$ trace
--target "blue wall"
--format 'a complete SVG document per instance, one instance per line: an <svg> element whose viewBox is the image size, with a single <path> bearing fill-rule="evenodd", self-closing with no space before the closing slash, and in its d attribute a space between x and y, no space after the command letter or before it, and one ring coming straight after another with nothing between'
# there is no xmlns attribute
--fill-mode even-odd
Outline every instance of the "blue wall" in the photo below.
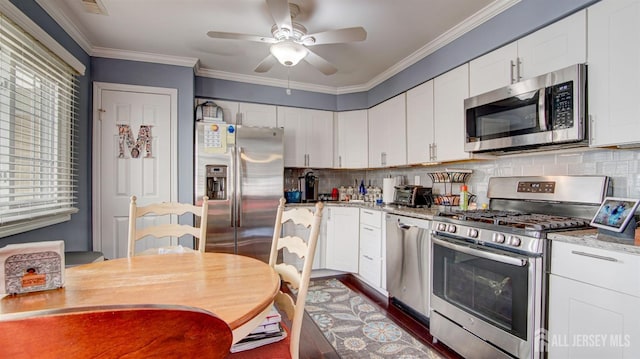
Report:
<svg viewBox="0 0 640 359"><path fill-rule="evenodd" d="M523 0L506 11L367 92L338 95L332 95L295 90L289 95L281 88L200 77L195 77L191 68L131 61L89 57L39 6L34 0L10 0L15 5L85 64L87 68L86 75L80 78L80 115L78 152L79 156L79 213L73 215L71 221L26 233L0 239L0 246L8 243L60 239L65 239L67 250L86 250L91 248L91 121L92 81L172 88L178 89L178 168L180 175L178 182L178 201L192 201L193 179L193 102L194 96L337 111L368 108L441 74L459 65L516 39L593 3L598 0Z"/></svg>

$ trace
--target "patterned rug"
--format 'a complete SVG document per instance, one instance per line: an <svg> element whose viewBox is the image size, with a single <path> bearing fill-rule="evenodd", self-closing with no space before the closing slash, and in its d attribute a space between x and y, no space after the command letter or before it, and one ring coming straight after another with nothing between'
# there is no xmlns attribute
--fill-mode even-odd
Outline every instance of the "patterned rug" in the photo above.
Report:
<svg viewBox="0 0 640 359"><path fill-rule="evenodd" d="M345 359L365 358L369 359L396 358L408 359L413 358L443 358L440 354L421 343L378 311L378 307L366 298L356 294L336 279L311 280L305 309L309 314L341 357Z"/></svg>

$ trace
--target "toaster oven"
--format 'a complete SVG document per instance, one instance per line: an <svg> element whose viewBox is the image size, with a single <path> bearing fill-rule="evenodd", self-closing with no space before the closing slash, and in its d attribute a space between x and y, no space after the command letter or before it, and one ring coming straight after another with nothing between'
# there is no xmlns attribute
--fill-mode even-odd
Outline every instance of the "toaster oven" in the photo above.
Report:
<svg viewBox="0 0 640 359"><path fill-rule="evenodd" d="M433 203L432 188L415 185L403 185L399 186L395 186L394 204L412 207L430 207Z"/></svg>

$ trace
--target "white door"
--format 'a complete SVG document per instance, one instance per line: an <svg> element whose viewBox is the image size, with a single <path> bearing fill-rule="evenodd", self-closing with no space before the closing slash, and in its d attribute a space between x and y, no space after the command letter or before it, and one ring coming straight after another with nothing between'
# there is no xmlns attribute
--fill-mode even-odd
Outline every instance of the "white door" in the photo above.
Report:
<svg viewBox="0 0 640 359"><path fill-rule="evenodd" d="M173 89L155 88L102 83L96 83L94 87L93 180L93 239L94 249L103 252L106 258L127 257L128 216L130 196L136 195L138 205L145 205L150 203L176 201L175 161L176 153L175 141L177 117L176 106L177 91ZM138 246L137 251L160 245L169 245L169 238L157 241L141 242Z"/></svg>

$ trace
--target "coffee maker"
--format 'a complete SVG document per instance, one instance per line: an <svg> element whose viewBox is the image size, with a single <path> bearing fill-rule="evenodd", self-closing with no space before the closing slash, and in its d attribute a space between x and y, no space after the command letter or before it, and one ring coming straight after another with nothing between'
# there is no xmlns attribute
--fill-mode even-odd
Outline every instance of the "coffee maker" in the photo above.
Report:
<svg viewBox="0 0 640 359"><path fill-rule="evenodd" d="M312 172L308 172L304 175L299 177L299 187L301 191L301 198L302 202L317 202L318 198L318 178Z"/></svg>

